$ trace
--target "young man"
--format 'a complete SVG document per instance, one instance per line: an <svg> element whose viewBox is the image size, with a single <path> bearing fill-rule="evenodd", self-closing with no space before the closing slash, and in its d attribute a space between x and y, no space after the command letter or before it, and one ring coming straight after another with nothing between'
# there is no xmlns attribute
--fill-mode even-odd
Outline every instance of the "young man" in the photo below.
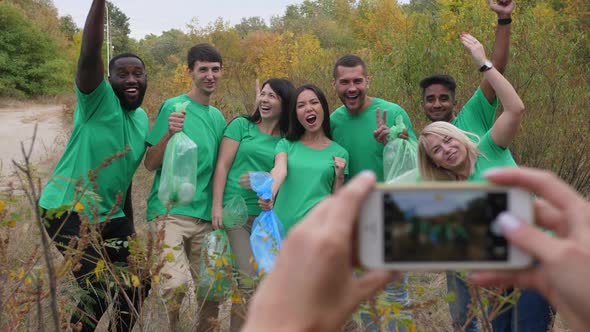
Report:
<svg viewBox="0 0 590 332"><path fill-rule="evenodd" d="M412 125L407 114L399 105L368 95L369 79L365 62L359 57L355 55L346 55L337 60L334 66L332 84L343 105L334 111L330 117L333 140L349 151L349 174L350 178L365 170L371 170L376 174L378 181L383 181L383 149L389 133L389 127L393 126L397 116L401 116L411 138L416 140ZM390 301L394 301L403 305L409 303L406 288L398 283L392 283L385 289L385 295ZM377 331L378 327L373 324L374 320L370 315L363 313L361 317L366 328L370 331ZM391 320L387 326L391 331L402 328L395 320Z"/></svg>
<svg viewBox="0 0 590 332"><path fill-rule="evenodd" d="M116 56L109 62L109 83L105 80L101 51L103 42L104 0L93 0L85 25L76 77L76 91L78 102L74 115L72 133L64 152L41 196L39 203L45 217L48 234L54 239L59 250L64 254L71 239L87 235L80 233L81 220L88 220L100 233L102 242L117 240L125 241L135 233L130 192L132 178L145 152L145 140L148 130L148 117L140 107L147 88L147 77L143 61L136 55L127 53ZM73 272L80 287L87 292L71 319L71 323L85 331L91 331L108 307L107 298L114 296L114 287L109 287L107 282L93 276L98 261L104 259L117 264L127 265L128 249L124 247L116 248L109 246L99 248L94 244L88 244L80 261L81 268ZM125 288L126 298L122 291L114 301L119 310L116 326L111 326L111 330L124 331L132 330L134 314L128 299L137 307L140 297L132 288ZM72 211L59 216L51 210L66 207Z"/></svg>
<svg viewBox="0 0 590 332"><path fill-rule="evenodd" d="M148 170L156 172L153 185L148 200L147 219L155 221L158 230L163 228L165 232L165 247L163 257L172 255L175 259L165 263L161 271L161 294L167 302L171 332L177 330L179 310L192 274L194 280L199 269L199 260L204 237L213 230L211 223L212 177L217 158L217 153L226 123L222 113L216 108L210 105L210 98L216 89L223 72L222 59L218 50L207 44L197 44L190 49L187 56L188 74L192 79L192 87L188 93L166 100L162 105L151 132L147 138L148 149L146 154L145 165ZM165 148L173 134L179 131L183 132L198 145L197 186L193 200L190 204L182 206L174 206L168 211L158 198L158 190L160 182L162 164ZM208 324L208 318L218 318L218 302L205 300L201 306L198 331L212 330L213 326ZM174 112L174 104L190 102L183 112Z"/></svg>
<svg viewBox="0 0 590 332"><path fill-rule="evenodd" d="M498 103L494 90L484 78L474 94L457 115L455 109L457 102L455 93L456 83L450 75L434 75L424 79L419 83L422 90L422 110L431 121L447 121L461 129L475 134L481 137L491 128L496 118L496 111ZM537 293L530 290L524 290L517 304L519 317L512 317L512 310L507 308L492 323L494 331L512 331L514 322L518 319L518 328L525 330L546 330L551 323L552 315L551 306ZM492 62L479 70L485 70L487 66L494 66L499 72L503 73L508 62L511 27L512 20L511 15L514 8L514 2L510 0L489 1L489 6L497 15L496 37L492 57ZM467 321L469 310L470 295L466 283L454 273L447 273L447 285L449 290L456 292L456 301L449 303L451 314L455 327L465 327L465 332L478 331L477 320ZM499 167L504 166L516 166L516 162L512 159L509 163L496 165Z"/></svg>

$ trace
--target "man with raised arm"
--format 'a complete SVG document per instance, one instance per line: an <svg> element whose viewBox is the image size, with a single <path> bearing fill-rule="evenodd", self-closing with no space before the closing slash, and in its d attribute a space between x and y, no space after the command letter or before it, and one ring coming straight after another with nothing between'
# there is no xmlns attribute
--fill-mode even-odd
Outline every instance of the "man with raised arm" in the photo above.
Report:
<svg viewBox="0 0 590 332"><path fill-rule="evenodd" d="M74 113L73 130L64 152L42 194L39 203L42 209L48 234L55 242L59 250L64 254L73 239L88 236L80 233L80 227L86 220L100 233L100 244L123 242L135 233L130 195L132 178L145 153L145 139L148 129L148 117L140 107L147 88L146 66L138 56L130 53L121 54L110 60L107 82L101 53L104 37L105 0L94 0L86 20L75 82L78 102ZM128 246L87 244L82 257L73 272L79 285L86 293L70 319L76 330L92 331L108 307L107 299L114 297L116 289L96 273L98 263L103 261L126 267L129 254ZM127 331L132 329L141 297L136 288L121 283L114 305L116 312L115 326L111 326L110 330ZM57 213L65 209L68 213Z"/></svg>

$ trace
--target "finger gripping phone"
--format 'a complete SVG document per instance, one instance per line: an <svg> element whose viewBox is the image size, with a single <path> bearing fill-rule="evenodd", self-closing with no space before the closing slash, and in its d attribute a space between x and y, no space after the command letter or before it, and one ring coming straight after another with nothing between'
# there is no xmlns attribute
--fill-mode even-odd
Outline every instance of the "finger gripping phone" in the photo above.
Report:
<svg viewBox="0 0 590 332"><path fill-rule="evenodd" d="M458 270L513 269L523 268L531 264L531 257L512 245L503 237L501 229L495 220L500 213L507 211L524 222L531 223L533 218L531 194L518 188L503 187L482 183L456 182L425 182L416 184L377 185L363 205L358 230L360 264L368 268L407 270Z"/></svg>

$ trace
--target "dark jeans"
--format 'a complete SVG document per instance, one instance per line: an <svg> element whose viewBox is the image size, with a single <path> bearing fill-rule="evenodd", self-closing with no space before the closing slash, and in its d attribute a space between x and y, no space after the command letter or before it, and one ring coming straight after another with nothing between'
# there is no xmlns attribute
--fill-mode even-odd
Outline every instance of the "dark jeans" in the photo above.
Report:
<svg viewBox="0 0 590 332"><path fill-rule="evenodd" d="M555 313L549 304L538 292L528 289L524 289L521 293L517 303L513 306L507 303L501 310L502 313L495 318L492 322L492 327L494 332L545 332L551 329Z"/></svg>
<svg viewBox="0 0 590 332"><path fill-rule="evenodd" d="M114 299L114 307L118 309L115 327L111 326L109 330L114 331L130 331L134 323L134 316L121 290L115 299L116 286L109 287L103 278L96 279L95 272L98 261L104 257L106 261L121 266L127 266L127 258L129 254L128 247L120 245L115 247L101 245L97 248L96 244L87 244L80 262L81 266L79 270L72 272L80 288L85 291L76 310L69 321L73 324L82 323L82 331L94 331L96 324L107 310L108 304L108 298ZM80 219L78 213L71 213L70 215L66 214L58 218L50 218L44 217L46 230L50 237L54 239L56 246L63 255L67 251L71 238L78 239L80 235ZM124 217L114 219L106 223L92 225L98 227L101 235L101 242L113 240L127 241L127 237L135 234L134 224ZM138 311L141 299L138 288L124 286L123 290ZM147 295L150 285L142 285L143 295ZM97 250L102 251L101 256ZM44 216L46 211L42 211ZM108 274L105 269L104 274Z"/></svg>

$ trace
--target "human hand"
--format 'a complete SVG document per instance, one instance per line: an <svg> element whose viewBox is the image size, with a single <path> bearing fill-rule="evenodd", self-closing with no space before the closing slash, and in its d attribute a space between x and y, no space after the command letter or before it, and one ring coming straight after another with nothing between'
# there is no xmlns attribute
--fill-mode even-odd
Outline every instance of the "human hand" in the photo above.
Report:
<svg viewBox="0 0 590 332"><path fill-rule="evenodd" d="M390 130L386 122L387 110L383 110L382 115L383 113L383 117L381 119L381 113L380 108L377 108L376 112L376 116L377 128L373 133L375 140L383 144L387 144L387 138L389 134Z"/></svg>
<svg viewBox="0 0 590 332"><path fill-rule="evenodd" d="M590 203L555 175L545 171L523 168L511 168L491 172L485 176L493 183L504 185L514 185L536 193L542 198L535 201L534 205L537 224L548 229L555 231L555 236L548 235L535 227L521 222L512 216L498 218L505 237L513 244L534 257L538 263L527 270L503 272L479 272L470 274L470 281L481 286L512 286L520 288L533 288L542 293L564 318L572 330L585 330L590 322L590 289L586 286L590 276Z"/></svg>
<svg viewBox="0 0 590 332"><path fill-rule="evenodd" d="M168 120L169 124L169 130L170 134L173 134L177 132L182 131L183 126L186 113L186 111L181 111L183 112L172 112L170 115Z"/></svg>
<svg viewBox="0 0 590 332"><path fill-rule="evenodd" d="M475 62L478 68L484 65L485 61L487 60L484 47L478 40L469 33L463 32L461 35L461 41L466 48L470 51Z"/></svg>
<svg viewBox="0 0 590 332"><path fill-rule="evenodd" d="M325 199L310 211L306 217L293 228L282 244L277 260L273 269L259 287L252 300L244 331L273 331L282 329L286 326L295 331L338 331L362 302L371 298L389 282L396 278L400 278L401 274L388 271L370 271L359 277L353 276L353 269L357 256L355 248L355 239L356 221L362 204L376 182L374 174L366 172L356 177L335 194Z"/></svg>
<svg viewBox="0 0 590 332"><path fill-rule="evenodd" d="M242 174L239 178L238 183L239 181L240 186L247 190L252 190L251 185L249 171L248 173Z"/></svg>
<svg viewBox="0 0 590 332"><path fill-rule="evenodd" d="M344 174L346 163L346 159L334 156L333 157L334 163L335 177L343 179L344 178Z"/></svg>
<svg viewBox="0 0 590 332"><path fill-rule="evenodd" d="M211 219L213 228L216 229L224 228L223 223L223 209L220 205L215 206L215 204L212 208Z"/></svg>
<svg viewBox="0 0 590 332"><path fill-rule="evenodd" d="M498 19L510 18L512 13L514 9L514 1L510 0L489 0L489 6L497 15Z"/></svg>
<svg viewBox="0 0 590 332"><path fill-rule="evenodd" d="M409 139L409 135L407 130L405 127L401 133L399 133L398 138L402 139L407 140Z"/></svg>
<svg viewBox="0 0 590 332"><path fill-rule="evenodd" d="M258 198L258 203L260 207L263 211L268 211L272 209L274 205L274 203L272 199L264 199L261 197Z"/></svg>

